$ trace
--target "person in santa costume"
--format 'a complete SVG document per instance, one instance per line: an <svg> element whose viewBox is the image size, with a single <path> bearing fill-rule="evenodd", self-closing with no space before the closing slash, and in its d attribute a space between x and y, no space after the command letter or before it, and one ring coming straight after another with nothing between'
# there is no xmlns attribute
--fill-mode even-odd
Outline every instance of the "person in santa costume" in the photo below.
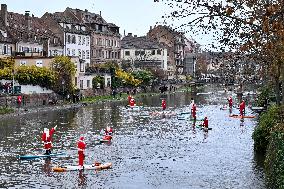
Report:
<svg viewBox="0 0 284 189"><path fill-rule="evenodd" d="M79 139L78 144L77 142L78 148L79 164L79 166L83 167L84 163L85 156L84 152L86 148L86 143L84 142L84 138L82 135Z"/></svg>
<svg viewBox="0 0 284 189"><path fill-rule="evenodd" d="M56 125L55 127L49 130L48 128L44 128L44 131L42 135L42 140L44 143L44 148L46 151L46 153L44 154L49 155L51 154L52 142L52 138L53 134L57 127Z"/></svg>

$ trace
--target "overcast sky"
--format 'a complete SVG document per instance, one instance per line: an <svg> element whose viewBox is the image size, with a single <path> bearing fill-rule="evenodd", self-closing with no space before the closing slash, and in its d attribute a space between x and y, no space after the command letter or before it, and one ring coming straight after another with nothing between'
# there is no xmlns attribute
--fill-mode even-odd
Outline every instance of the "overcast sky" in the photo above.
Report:
<svg viewBox="0 0 284 189"><path fill-rule="evenodd" d="M64 11L66 7L77 8L84 10L87 9L91 12L99 13L100 10L103 17L106 21L115 24L120 27L120 32L123 36L124 29L126 33L132 33L139 36L146 35L150 27L150 26L154 26L157 22L161 22L163 21L161 17L166 13L171 11L168 7L162 3L156 3L152 0L1 0L1 3L7 4L8 12L15 12L24 14L28 10L37 17L41 17L46 11L51 13L55 12ZM193 34L187 34L187 37L193 36L196 41L205 46L207 42L207 38L203 36L197 36Z"/></svg>

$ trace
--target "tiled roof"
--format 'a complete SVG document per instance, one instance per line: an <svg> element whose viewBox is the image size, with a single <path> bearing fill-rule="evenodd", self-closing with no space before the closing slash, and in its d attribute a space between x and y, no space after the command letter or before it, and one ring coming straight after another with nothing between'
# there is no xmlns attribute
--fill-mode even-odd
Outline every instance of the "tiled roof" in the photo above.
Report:
<svg viewBox="0 0 284 189"><path fill-rule="evenodd" d="M27 39L32 35L43 38L53 36L53 34L47 25L45 24L43 19L37 17L31 16L27 17L30 19L30 25L29 29L26 23L25 16L26 15L16 13L8 12L7 20L8 22L6 28L11 35L14 39L14 40L23 39ZM4 27L3 24L2 27Z"/></svg>
<svg viewBox="0 0 284 189"><path fill-rule="evenodd" d="M95 23L99 24L108 25L108 24L101 16L101 15L89 12L90 11L84 10L86 11L78 9L67 8L66 10L67 10L71 11L74 15L78 15L76 14L79 13L83 16L80 18L79 16L78 19L81 19L82 22L87 23Z"/></svg>
<svg viewBox="0 0 284 189"><path fill-rule="evenodd" d="M53 19L59 23L61 22L64 23L81 24L78 20L64 14L64 12L56 12L52 14L49 14Z"/></svg>
<svg viewBox="0 0 284 189"><path fill-rule="evenodd" d="M126 36L121 40L121 48L124 49L133 49L131 48L138 49L153 49L166 48L165 45L166 44L159 43L155 41L149 39L145 36L140 37Z"/></svg>

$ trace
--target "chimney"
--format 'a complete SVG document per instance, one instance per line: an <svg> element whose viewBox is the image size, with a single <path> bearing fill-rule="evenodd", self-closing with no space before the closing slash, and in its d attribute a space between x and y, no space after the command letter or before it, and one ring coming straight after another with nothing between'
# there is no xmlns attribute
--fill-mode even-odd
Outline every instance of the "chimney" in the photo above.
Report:
<svg viewBox="0 0 284 189"><path fill-rule="evenodd" d="M126 36L131 36L132 38L132 33L128 33L128 35Z"/></svg>
<svg viewBox="0 0 284 189"><path fill-rule="evenodd" d="M152 30L152 26L150 26L150 30Z"/></svg>
<svg viewBox="0 0 284 189"><path fill-rule="evenodd" d="M124 29L124 38L126 35L126 31Z"/></svg>
<svg viewBox="0 0 284 189"><path fill-rule="evenodd" d="M86 8L85 10L86 14L88 11Z"/></svg>
<svg viewBox="0 0 284 189"><path fill-rule="evenodd" d="M138 35L134 35L135 39L137 36Z"/></svg>
<svg viewBox="0 0 284 189"><path fill-rule="evenodd" d="M30 11L25 11L25 23L28 29L30 30L31 26L31 20L30 15Z"/></svg>
<svg viewBox="0 0 284 189"><path fill-rule="evenodd" d="M100 12L100 17L101 15L101 10Z"/></svg>
<svg viewBox="0 0 284 189"><path fill-rule="evenodd" d="M5 26L7 26L7 21L8 23L7 18L7 14L8 16L7 9L7 5L5 4L1 4L1 17L3 21Z"/></svg>

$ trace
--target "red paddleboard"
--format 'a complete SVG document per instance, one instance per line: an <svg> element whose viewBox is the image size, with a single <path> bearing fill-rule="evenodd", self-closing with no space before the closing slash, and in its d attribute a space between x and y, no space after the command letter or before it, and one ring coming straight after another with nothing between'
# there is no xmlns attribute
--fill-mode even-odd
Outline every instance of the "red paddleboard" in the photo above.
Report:
<svg viewBox="0 0 284 189"><path fill-rule="evenodd" d="M234 115L229 115L229 117L236 118L255 118L255 116L248 116Z"/></svg>

